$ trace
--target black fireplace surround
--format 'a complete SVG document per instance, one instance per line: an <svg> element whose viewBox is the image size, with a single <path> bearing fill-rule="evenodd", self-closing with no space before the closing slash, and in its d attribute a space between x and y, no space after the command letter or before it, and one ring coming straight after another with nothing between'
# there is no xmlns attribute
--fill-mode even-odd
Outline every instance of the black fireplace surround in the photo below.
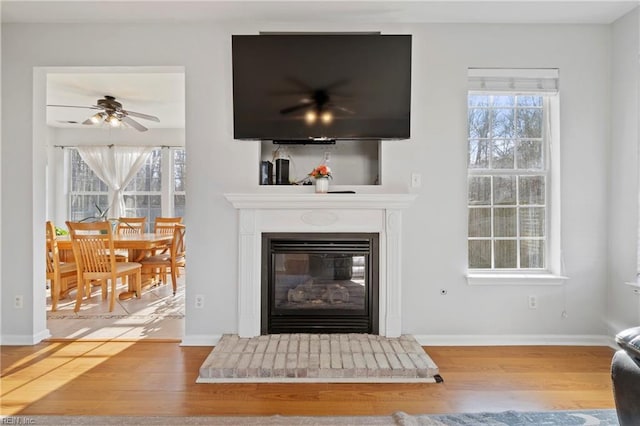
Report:
<svg viewBox="0 0 640 426"><path fill-rule="evenodd" d="M262 233L261 305L261 334L294 333L365 333L378 334L379 233Z"/></svg>

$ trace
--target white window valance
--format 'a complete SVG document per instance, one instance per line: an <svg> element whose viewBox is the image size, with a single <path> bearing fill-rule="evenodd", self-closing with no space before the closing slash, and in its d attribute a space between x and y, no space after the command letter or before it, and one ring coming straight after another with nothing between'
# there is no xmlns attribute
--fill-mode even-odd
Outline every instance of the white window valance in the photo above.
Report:
<svg viewBox="0 0 640 426"><path fill-rule="evenodd" d="M531 93L529 92L554 94L558 92L559 88L559 70L554 68L536 69L527 69L489 68L469 68L468 73L469 91L489 92Z"/></svg>

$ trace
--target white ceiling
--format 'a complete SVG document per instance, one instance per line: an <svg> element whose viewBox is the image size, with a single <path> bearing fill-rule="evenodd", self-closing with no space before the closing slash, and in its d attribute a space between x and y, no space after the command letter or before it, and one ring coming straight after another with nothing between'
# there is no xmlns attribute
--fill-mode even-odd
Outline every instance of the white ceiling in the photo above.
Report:
<svg viewBox="0 0 640 426"><path fill-rule="evenodd" d="M276 22L421 23L584 23L609 24L639 5L637 0L563 0L420 0L416 1L394 0L354 1L326 0L322 1L306 0L273 1L267 0L206 0L186 1L164 0L109 1L75 0L63 1L49 0L0 0L1 23L121 23L198 22ZM148 128L184 128L184 74L122 72L118 73L91 72L56 73L48 76L47 104L90 106L105 95L115 96L123 105L123 109L159 116L160 123L138 120ZM49 107L46 112L48 125L59 127L79 127L69 121L81 122L96 112L90 109Z"/></svg>
<svg viewBox="0 0 640 426"><path fill-rule="evenodd" d="M2 22L90 23L107 22L156 22L201 21L205 22L246 21L258 22L263 21L290 22L310 21L353 22L419 23L423 22L454 23L611 23L638 5L637 0L432 0L359 0L353 1L331 0L294 0L282 1L260 0L204 0L186 1L164 0L102 1L88 0L2 0Z"/></svg>

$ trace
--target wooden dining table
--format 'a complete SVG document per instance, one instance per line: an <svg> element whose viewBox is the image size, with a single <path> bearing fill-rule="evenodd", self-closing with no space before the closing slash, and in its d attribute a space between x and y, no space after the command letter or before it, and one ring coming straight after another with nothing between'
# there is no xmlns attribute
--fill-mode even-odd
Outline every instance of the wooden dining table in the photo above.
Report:
<svg viewBox="0 0 640 426"><path fill-rule="evenodd" d="M144 233L142 234L113 234L113 239L114 249L128 250L128 258L133 262L140 261L155 249L159 249L167 246L173 240L173 235L169 234ZM69 235L56 236L56 240L60 254L61 261L73 261L72 241ZM152 276L142 276L142 288L154 284ZM119 298L122 300L132 297L133 288L129 287L128 291L120 293Z"/></svg>

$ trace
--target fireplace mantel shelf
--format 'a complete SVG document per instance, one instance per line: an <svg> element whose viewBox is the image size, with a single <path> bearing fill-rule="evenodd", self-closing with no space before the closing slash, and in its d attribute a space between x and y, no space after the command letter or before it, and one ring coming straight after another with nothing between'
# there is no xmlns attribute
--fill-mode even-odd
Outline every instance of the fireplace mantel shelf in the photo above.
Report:
<svg viewBox="0 0 640 426"><path fill-rule="evenodd" d="M310 208L317 209L321 208L328 209L407 209L416 198L417 194L399 193L351 194L340 193L336 194L317 194L313 193L297 194L271 193L228 193L223 196L237 209L301 209Z"/></svg>

